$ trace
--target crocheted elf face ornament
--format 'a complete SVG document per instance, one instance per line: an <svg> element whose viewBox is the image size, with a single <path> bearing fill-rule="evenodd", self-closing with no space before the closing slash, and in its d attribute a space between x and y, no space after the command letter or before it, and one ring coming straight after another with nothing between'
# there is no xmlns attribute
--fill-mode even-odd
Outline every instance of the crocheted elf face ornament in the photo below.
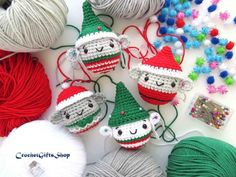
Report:
<svg viewBox="0 0 236 177"><path fill-rule="evenodd" d="M172 101L177 94L178 90L185 90L183 91L191 90L192 86L191 82L188 78L184 76L180 65L176 62L170 47L165 46L156 56L150 59L143 61L139 66L132 68L130 72L130 76L138 81L138 89L141 96L145 101L154 105L162 105Z"/></svg>
<svg viewBox="0 0 236 177"><path fill-rule="evenodd" d="M58 96L56 109L57 111L53 116L51 121L56 124L63 124L70 132L75 133L82 133L96 126L100 121L102 117L100 105L105 102L105 98L101 95L99 94L95 94L81 86L71 86L71 87L64 89Z"/></svg>
<svg viewBox="0 0 236 177"><path fill-rule="evenodd" d="M129 149L139 149L148 142L151 137L155 125L160 121L160 117L158 113L152 113L151 115L140 106L128 90L122 82L117 84L116 91L115 106L110 119L108 123L109 127L105 126L100 129L100 132L104 135L108 136L112 136L122 147Z"/></svg>
<svg viewBox="0 0 236 177"><path fill-rule="evenodd" d="M99 20L99 19L94 13L90 5L86 0L83 5L84 19L81 32L79 38L76 43L77 54L77 58L82 61L86 68L90 71L94 73L106 73L114 69L119 62L120 61L122 49L127 48L129 44L127 37L123 35L119 36L106 27L103 22Z"/></svg>

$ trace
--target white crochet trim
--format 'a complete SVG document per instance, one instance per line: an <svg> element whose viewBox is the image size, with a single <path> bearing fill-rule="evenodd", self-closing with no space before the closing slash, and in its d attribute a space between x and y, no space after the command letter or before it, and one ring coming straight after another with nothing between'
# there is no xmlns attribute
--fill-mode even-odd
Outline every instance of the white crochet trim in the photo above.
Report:
<svg viewBox="0 0 236 177"><path fill-rule="evenodd" d="M141 65L140 68L141 71L145 71L149 73L153 73L154 74L167 76L175 78L178 78L186 80L186 78L183 74L182 71L175 70L159 67L161 68L157 67L156 67L148 65Z"/></svg>
<svg viewBox="0 0 236 177"><path fill-rule="evenodd" d="M115 33L111 32L95 32L97 33L92 33L85 36L79 38L76 43L76 48L80 47L81 45L85 44L94 40L105 38L112 38L117 40L118 42L119 40L119 39L117 35Z"/></svg>
<svg viewBox="0 0 236 177"><path fill-rule="evenodd" d="M59 111L65 108L66 107L71 105L77 102L78 101L83 99L84 98L89 97L94 94L90 91L86 91L81 93L76 94L69 98L65 100L64 100L61 102L56 106L56 110Z"/></svg>
<svg viewBox="0 0 236 177"><path fill-rule="evenodd" d="M117 64L114 65L104 66L102 67L104 68L100 68L96 69L90 68L90 70L92 70L94 72L99 72L104 70L105 72L105 68L107 70L109 70L116 67Z"/></svg>

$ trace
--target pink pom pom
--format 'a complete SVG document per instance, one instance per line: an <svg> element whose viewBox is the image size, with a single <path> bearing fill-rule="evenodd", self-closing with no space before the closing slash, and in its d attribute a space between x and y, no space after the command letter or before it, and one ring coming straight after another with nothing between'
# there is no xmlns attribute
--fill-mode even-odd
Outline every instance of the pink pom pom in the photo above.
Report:
<svg viewBox="0 0 236 177"><path fill-rule="evenodd" d="M178 18L180 19L184 19L185 18L185 14L183 12L179 12L177 15Z"/></svg>
<svg viewBox="0 0 236 177"><path fill-rule="evenodd" d="M209 67L213 70L217 68L218 67L218 63L214 61L215 62L211 62L209 65Z"/></svg>

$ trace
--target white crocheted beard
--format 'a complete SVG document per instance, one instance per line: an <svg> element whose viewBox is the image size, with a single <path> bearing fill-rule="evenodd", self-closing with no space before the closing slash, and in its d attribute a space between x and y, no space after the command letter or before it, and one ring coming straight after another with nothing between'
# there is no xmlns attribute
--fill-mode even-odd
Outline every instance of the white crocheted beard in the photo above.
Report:
<svg viewBox="0 0 236 177"><path fill-rule="evenodd" d="M139 121L132 123L131 123L117 127L112 128L112 132L114 139L116 139L118 141L123 141L127 140L138 139L142 137L151 133L152 131L152 127L150 121L147 119Z"/></svg>
<svg viewBox="0 0 236 177"><path fill-rule="evenodd" d="M85 118L94 114L100 110L100 108L98 104L92 97L88 97L81 100L65 108L60 111L63 119L63 123L65 126L69 126L75 124L77 121L82 120ZM99 117L101 110L96 118L96 119L100 119L99 118Z"/></svg>
<svg viewBox="0 0 236 177"><path fill-rule="evenodd" d="M181 81L180 79L171 77L158 75L154 74L151 74L146 72L142 72L141 76L139 78L138 83L142 86L149 89L165 93L177 93L180 87L180 83Z"/></svg>
<svg viewBox="0 0 236 177"><path fill-rule="evenodd" d="M81 46L78 48L77 49L79 52L79 56L80 56L82 61L85 62L85 63L90 61L91 60L95 60L100 58L105 57L109 59L109 55L111 59L114 56L120 55L121 51L121 46L119 42L117 40L113 39L105 38L103 38L101 39L94 40L86 44Z"/></svg>

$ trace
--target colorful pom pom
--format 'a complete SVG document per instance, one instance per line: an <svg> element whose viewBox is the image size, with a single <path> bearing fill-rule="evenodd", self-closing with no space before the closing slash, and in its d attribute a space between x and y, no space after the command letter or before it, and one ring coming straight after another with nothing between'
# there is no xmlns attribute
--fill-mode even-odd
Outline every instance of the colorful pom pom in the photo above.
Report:
<svg viewBox="0 0 236 177"><path fill-rule="evenodd" d="M233 58L233 52L232 51L228 51L225 55L226 59L230 59L229 60Z"/></svg>
<svg viewBox="0 0 236 177"><path fill-rule="evenodd" d="M201 33L197 35L196 38L198 41L203 42L201 41L205 40L206 36L202 33Z"/></svg>
<svg viewBox="0 0 236 177"><path fill-rule="evenodd" d="M209 76L207 79L207 83L210 85L214 83L215 81L215 80L214 76Z"/></svg>
<svg viewBox="0 0 236 177"><path fill-rule="evenodd" d="M167 32L167 28L165 27L161 27L159 31L161 35L162 34L166 34Z"/></svg>
<svg viewBox="0 0 236 177"><path fill-rule="evenodd" d="M204 58L200 57L199 56L196 60L196 65L201 66L203 66L205 62Z"/></svg>
<svg viewBox="0 0 236 177"><path fill-rule="evenodd" d="M199 5L200 4L204 1L202 0L195 0L195 4Z"/></svg>
<svg viewBox="0 0 236 177"><path fill-rule="evenodd" d="M230 77L225 78L225 80L224 80L226 84L226 85L231 86L233 85L235 81L234 81L233 77L229 76Z"/></svg>
<svg viewBox="0 0 236 177"><path fill-rule="evenodd" d="M215 45L219 43L219 39L215 37L211 39L211 43Z"/></svg>
<svg viewBox="0 0 236 177"><path fill-rule="evenodd" d="M213 37L217 36L219 33L218 29L215 28L210 31L210 35Z"/></svg>
<svg viewBox="0 0 236 177"><path fill-rule="evenodd" d="M168 18L166 23L167 23L168 26L173 26L175 23L175 19L173 18Z"/></svg>
<svg viewBox="0 0 236 177"><path fill-rule="evenodd" d="M158 16L158 18L159 22L164 23L166 20L166 16L161 14L161 15Z"/></svg>
<svg viewBox="0 0 236 177"><path fill-rule="evenodd" d="M188 39L187 37L182 35L183 36L180 36L183 42L185 43L189 40Z"/></svg>
<svg viewBox="0 0 236 177"><path fill-rule="evenodd" d="M228 50L232 50L233 49L235 44L233 44L235 43L231 41L229 42L228 43L226 46L227 51Z"/></svg>
<svg viewBox="0 0 236 177"><path fill-rule="evenodd" d="M198 74L194 72L190 73L188 77L193 81L196 81L198 78Z"/></svg>
<svg viewBox="0 0 236 177"><path fill-rule="evenodd" d="M219 55L223 55L225 52L225 47L218 47L216 50L217 54Z"/></svg>
<svg viewBox="0 0 236 177"><path fill-rule="evenodd" d="M222 71L220 74L220 76L221 78L225 78L229 75L228 71Z"/></svg>
<svg viewBox="0 0 236 177"><path fill-rule="evenodd" d="M176 22L176 26L179 28L181 28L185 26L185 21L182 19L177 19Z"/></svg>
<svg viewBox="0 0 236 177"><path fill-rule="evenodd" d="M208 7L208 11L209 13L213 12L217 9L217 5L216 4L212 4L212 5Z"/></svg>

